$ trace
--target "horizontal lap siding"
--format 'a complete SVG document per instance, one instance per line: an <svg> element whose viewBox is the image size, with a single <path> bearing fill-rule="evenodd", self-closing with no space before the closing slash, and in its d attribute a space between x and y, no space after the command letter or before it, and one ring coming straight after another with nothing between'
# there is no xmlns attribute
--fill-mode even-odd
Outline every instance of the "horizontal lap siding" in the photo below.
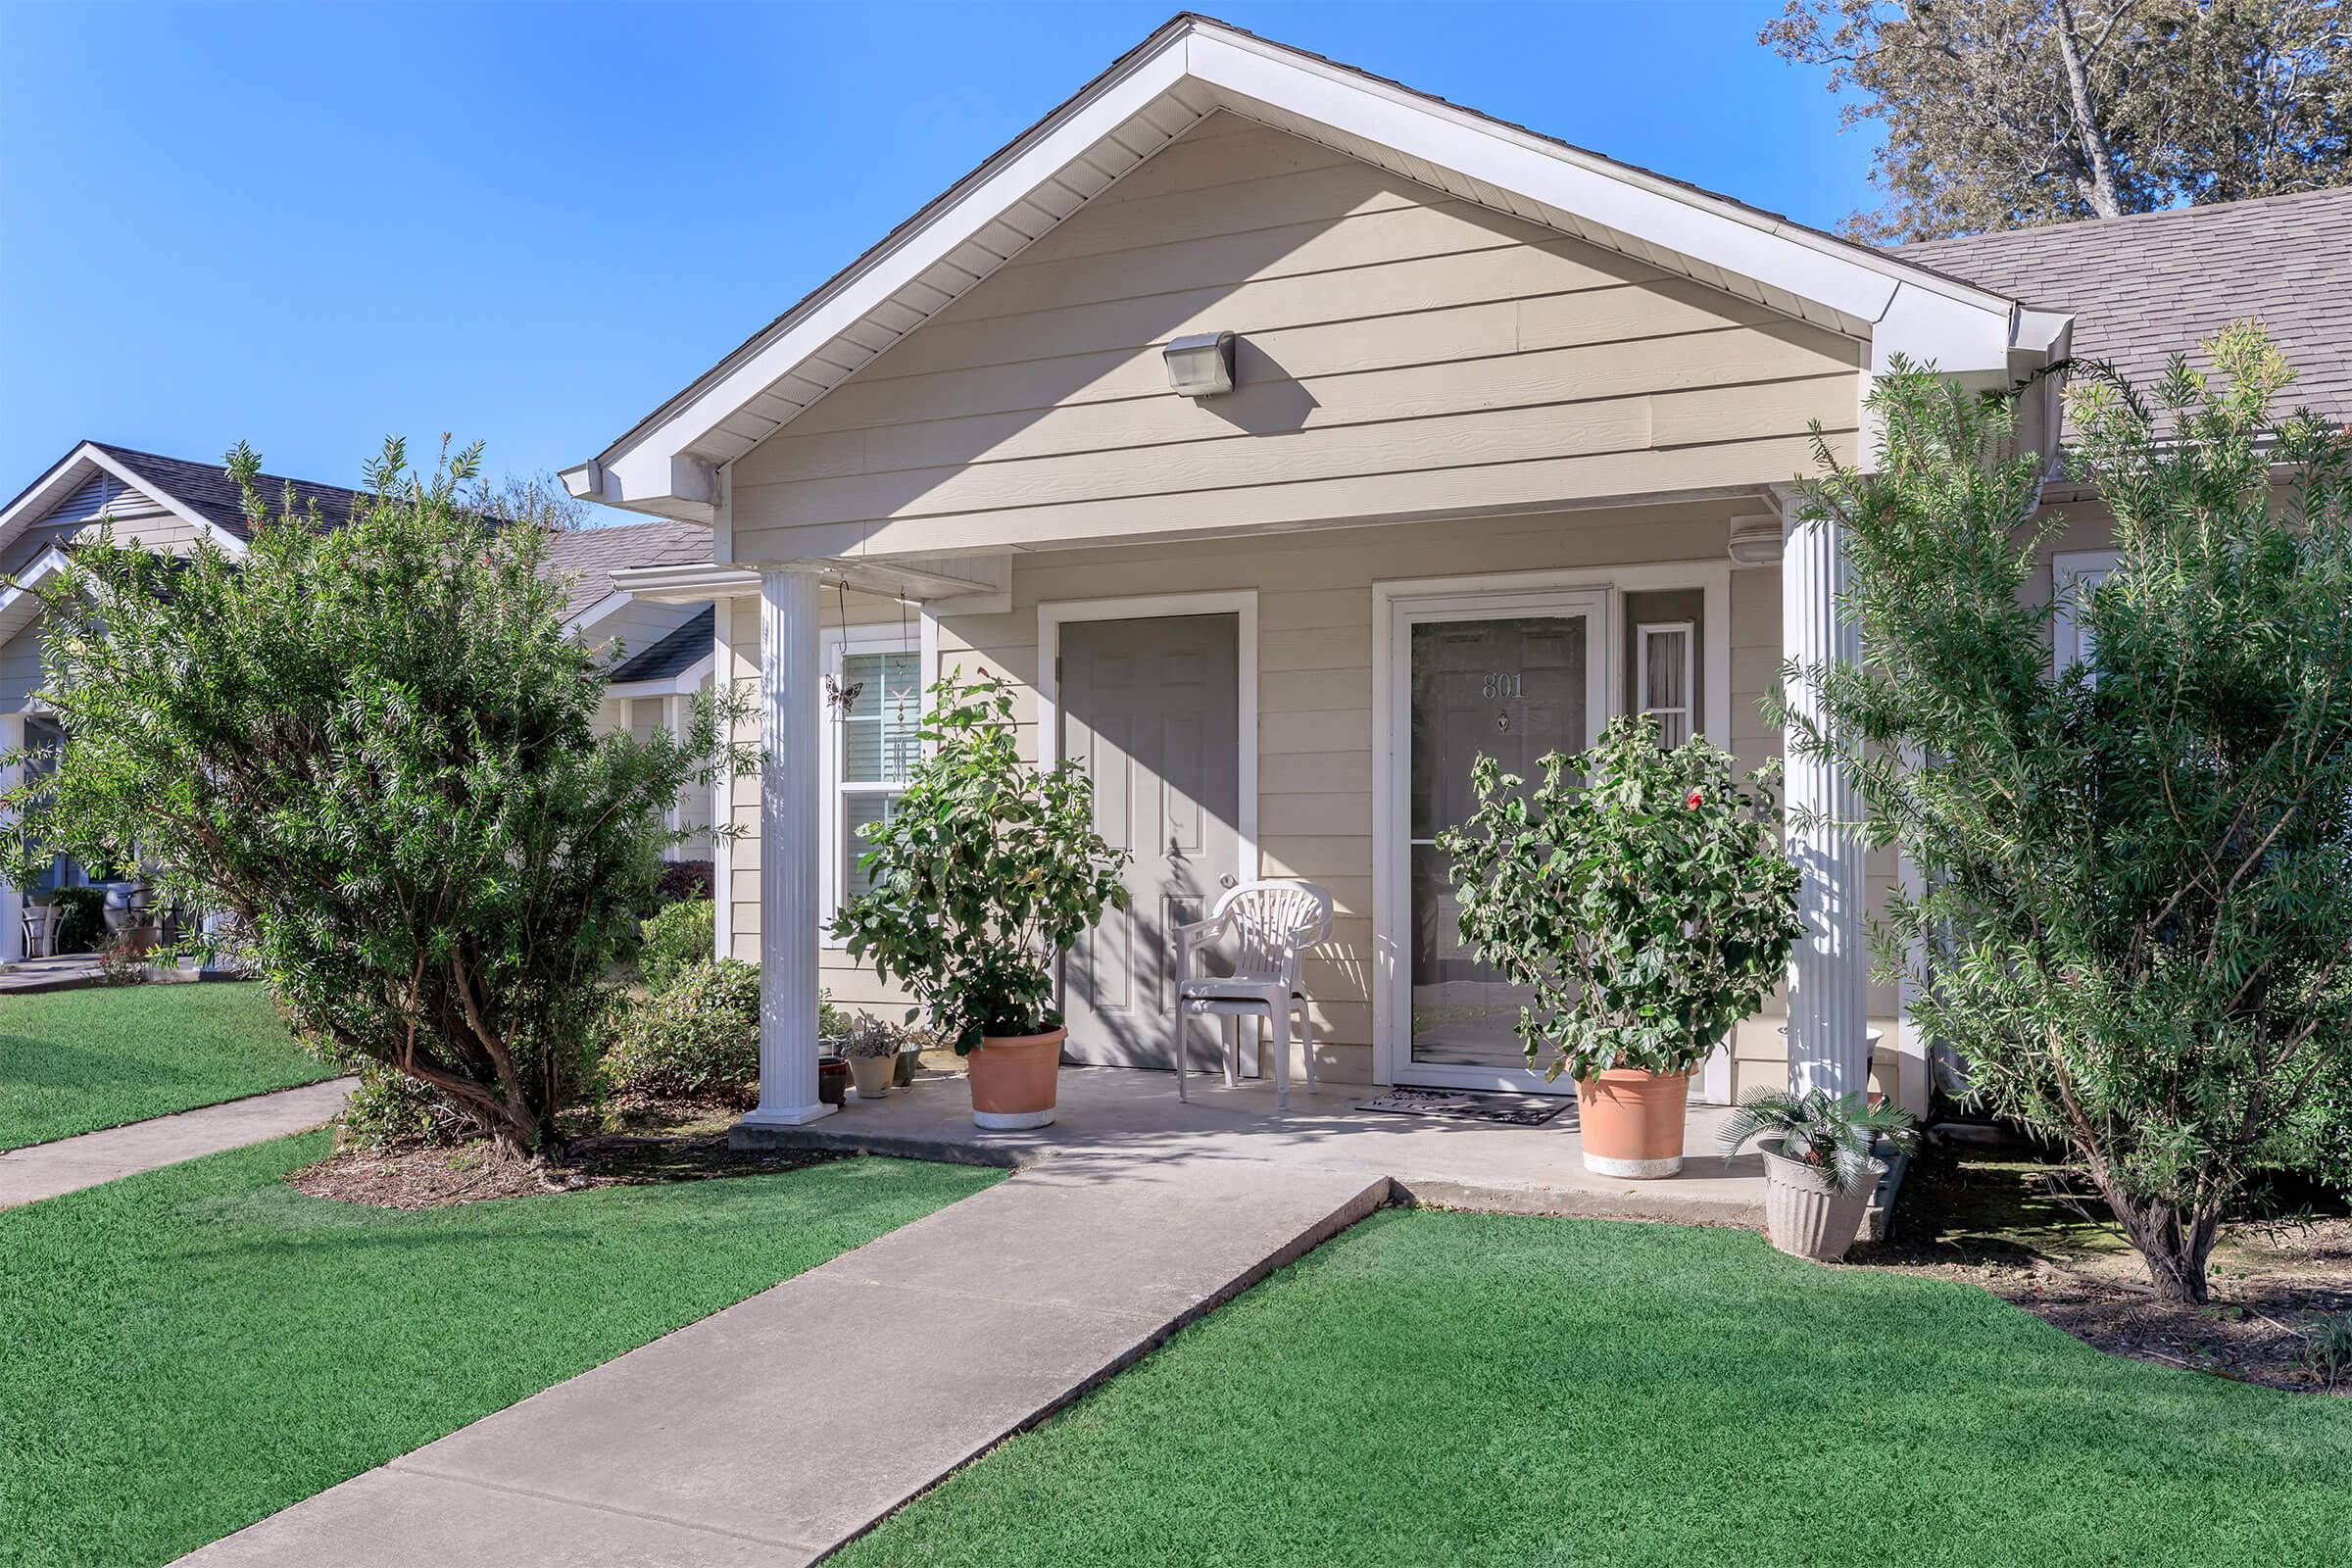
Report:
<svg viewBox="0 0 2352 1568"><path fill-rule="evenodd" d="M1550 507L1567 500L1708 489L1781 480L1809 466L1806 429L1816 419L1842 444L1854 428L1859 346L1758 306L1268 130L1211 118L879 358L734 466L734 529L742 559L784 559L851 551L1050 547L1132 534ZM1241 333L1236 392L1198 403L1169 394L1160 349L1173 336L1210 329Z"/></svg>

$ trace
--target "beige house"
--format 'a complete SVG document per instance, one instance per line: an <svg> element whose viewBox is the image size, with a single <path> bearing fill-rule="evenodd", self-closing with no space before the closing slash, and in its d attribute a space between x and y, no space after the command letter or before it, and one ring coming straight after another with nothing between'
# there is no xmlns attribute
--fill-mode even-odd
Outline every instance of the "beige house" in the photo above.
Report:
<svg viewBox="0 0 2352 1568"><path fill-rule="evenodd" d="M715 804L741 833L721 846L720 950L764 962L762 1124L815 1118L813 1002L897 1003L819 934L855 878L855 826L889 810L923 687L943 667L983 665L1016 679L1033 755L1086 760L1105 832L1134 852L1132 913L1112 915L1064 964L1074 1059L1166 1065L1173 1059L1168 933L1237 878L1306 877L1336 896L1337 928L1306 971L1325 1080L1547 1091L1519 1061L1513 997L1460 949L1430 836L1461 810L1471 758L1584 746L1612 713L1652 710L1672 736L1698 730L1758 764L1781 750L1757 707L1784 662L1852 650L1834 609L1843 546L1784 516L1790 482L1812 470L1811 427L1843 458L1870 458L1861 399L1898 356L1982 388L2011 388L2071 350L2068 313L1823 233L1210 21L1179 17L565 479L575 495L709 527L707 562L617 575L640 598L715 605L715 670L759 695L769 767ZM1865 905L1903 872L1833 836L1797 836L1808 925L1782 1000L1734 1032L1695 1087L1716 1101L1788 1077L1927 1101L1928 1058L1896 990L1867 983ZM2054 450L2058 409L2047 381L2027 394L2027 439ZM1837 804L1842 782L1807 767L1788 781L1794 800ZM859 694L845 711L822 698L826 676ZM2072 552L2107 543L2095 520L2065 541Z"/></svg>
<svg viewBox="0 0 2352 1568"><path fill-rule="evenodd" d="M249 534L238 489L220 464L189 461L98 442L82 442L0 509L0 756L54 744L58 733L40 695L43 638L41 599L34 590L63 566L76 545L107 523L117 539L173 554L187 553L203 540L236 558L246 550ZM599 725L604 729L683 724L683 706L712 678L709 610L642 601L610 582L614 569L709 559L708 531L683 523L658 521L567 532L551 543L544 569L567 588L566 622L576 635L609 652L616 665ZM55 888L87 883L88 870L62 854L26 888L0 880L0 963L45 955L49 926L40 907ZM264 475L262 489L274 500L287 485L330 525L350 517L358 494L342 487ZM683 858L708 858L710 803L699 790L684 793L671 810L671 826L691 835L674 854ZM0 788L15 781L0 771Z"/></svg>

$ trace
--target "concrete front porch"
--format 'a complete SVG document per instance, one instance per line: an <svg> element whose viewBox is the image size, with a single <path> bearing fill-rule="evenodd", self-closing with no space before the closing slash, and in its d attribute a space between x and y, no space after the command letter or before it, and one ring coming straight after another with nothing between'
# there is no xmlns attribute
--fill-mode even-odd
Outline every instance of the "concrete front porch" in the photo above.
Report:
<svg viewBox="0 0 2352 1568"><path fill-rule="evenodd" d="M1359 1109L1382 1090L1376 1085L1326 1083L1315 1095L1295 1084L1292 1112L1278 1115L1269 1080L1245 1080L1230 1090L1216 1076L1192 1078L1190 1102L1179 1102L1172 1073L1065 1065L1060 1070L1056 1122L1025 1132L985 1131L974 1126L960 1072L927 1070L912 1090L896 1090L879 1102L849 1101L840 1114L804 1126L738 1125L731 1136L736 1148L819 1148L1051 1170L1063 1177L1126 1177L1154 1162L1232 1161L1390 1179L1397 1201L1500 1211L1747 1226L1762 1222L1764 1179L1760 1158L1751 1152L1727 1161L1714 1152L1723 1106L1694 1106L1689 1114L1684 1174L1658 1182L1600 1177L1584 1170L1574 1102L1546 1125L1529 1127Z"/></svg>

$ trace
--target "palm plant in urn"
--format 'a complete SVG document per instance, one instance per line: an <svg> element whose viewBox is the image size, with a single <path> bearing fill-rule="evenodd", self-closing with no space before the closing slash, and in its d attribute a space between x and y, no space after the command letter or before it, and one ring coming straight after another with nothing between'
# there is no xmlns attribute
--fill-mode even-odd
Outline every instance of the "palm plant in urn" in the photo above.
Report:
<svg viewBox="0 0 2352 1568"><path fill-rule="evenodd" d="M884 982L902 982L913 993L936 1026L969 1058L974 1120L988 1128L1036 1128L1054 1120L1058 1056L1066 1032L1054 1004L1054 966L1060 955L1112 906L1126 906L1125 852L1114 851L1095 828L1092 780L1076 759L1043 770L1019 758L1011 683L983 669L973 679L950 671L931 688L929 716L918 734L924 747L888 820L859 828L869 890L836 915L830 930Z"/></svg>
<svg viewBox="0 0 2352 1568"><path fill-rule="evenodd" d="M1598 1174L1637 1178L1670 1177L1681 1169L1689 1078L1737 1021L1757 1009L1774 986L1802 928L1796 913L1798 873L1784 856L1768 771L1737 777L1732 759L1700 737L1664 750L1650 718L1631 714L1611 722L1596 745L1580 755L1548 754L1533 786L1483 755L1472 767L1477 804L1466 822L1441 834L1465 944L1527 997L1517 1028L1531 1067L1577 1084L1585 1165Z"/></svg>

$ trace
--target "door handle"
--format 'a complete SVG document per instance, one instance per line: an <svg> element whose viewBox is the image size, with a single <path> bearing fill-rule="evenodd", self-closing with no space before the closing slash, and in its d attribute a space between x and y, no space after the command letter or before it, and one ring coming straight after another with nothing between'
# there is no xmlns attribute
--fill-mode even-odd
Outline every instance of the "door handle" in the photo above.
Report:
<svg viewBox="0 0 2352 1568"><path fill-rule="evenodd" d="M1232 874L1228 873L1220 875L1219 882L1221 887L1228 890L1233 889L1237 884L1236 877Z"/></svg>

